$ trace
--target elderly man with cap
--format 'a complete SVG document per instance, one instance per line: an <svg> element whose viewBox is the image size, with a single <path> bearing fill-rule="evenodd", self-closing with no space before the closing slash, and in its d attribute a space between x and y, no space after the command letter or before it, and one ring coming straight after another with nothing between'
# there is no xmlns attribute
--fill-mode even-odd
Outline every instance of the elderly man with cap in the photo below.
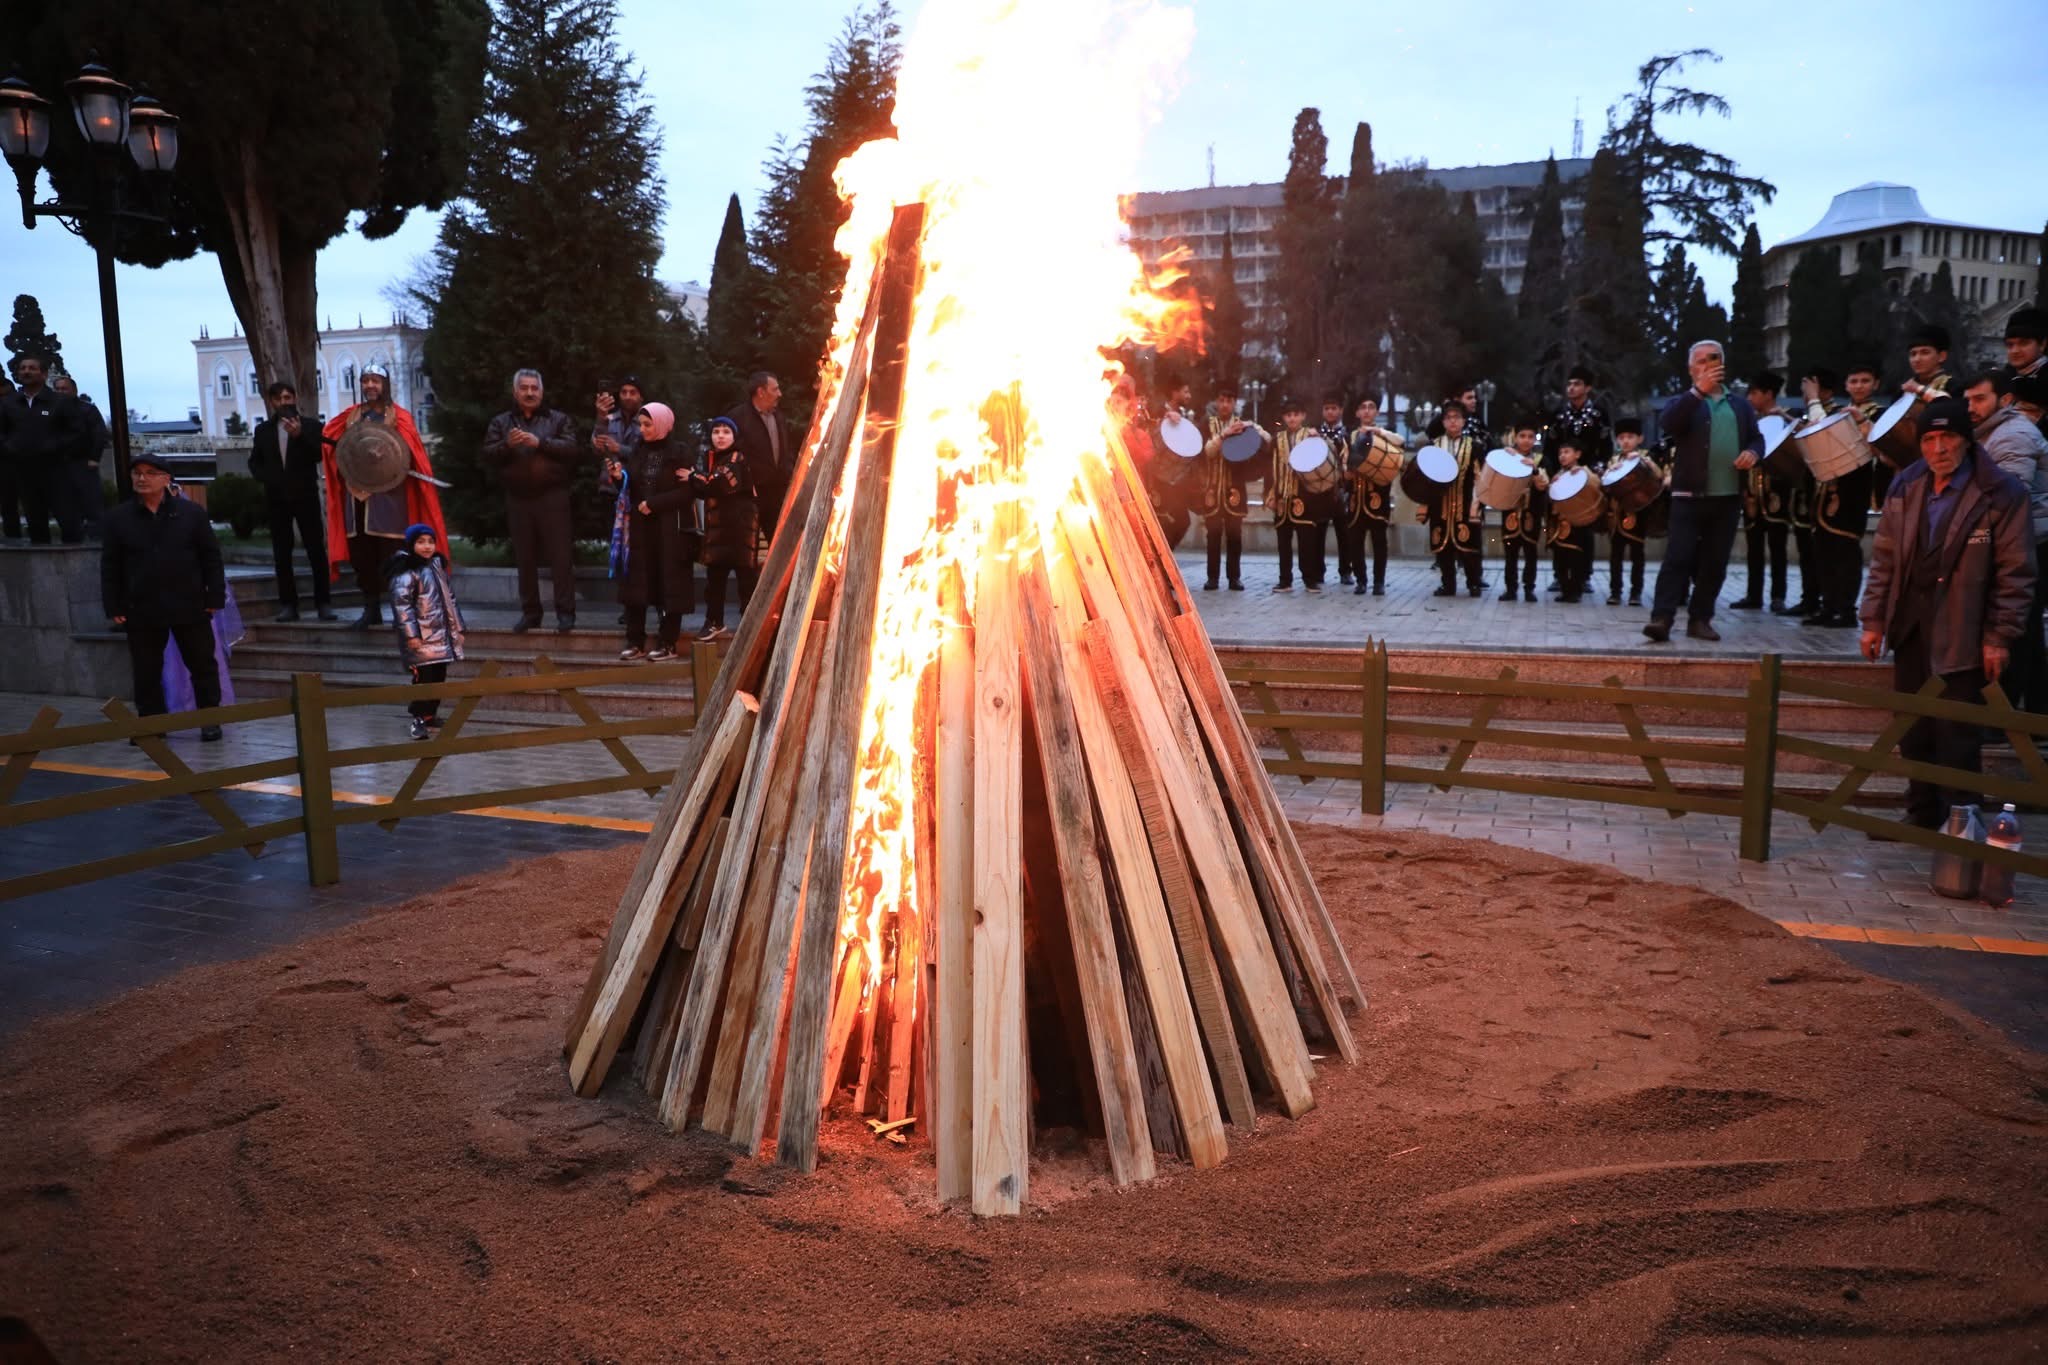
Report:
<svg viewBox="0 0 2048 1365"><path fill-rule="evenodd" d="M494 417L488 427L482 452L485 463L496 471L505 495L508 531L515 558L521 614L513 629L523 633L540 624L539 568L544 562L548 567L558 633L573 631L576 611L570 483L581 453L570 417L544 404L544 382L538 370L523 367L513 375L513 408Z"/></svg>
<svg viewBox="0 0 2048 1365"><path fill-rule="evenodd" d="M1999 680L2026 622L2036 571L2028 489L1987 455L1973 438L1969 411L1963 400L1944 395L1929 401L1918 423L1921 459L1896 476L1879 519L1860 612L1862 653L1874 662L1888 643L1894 660L1894 689L1914 694L1931 678L1939 677L1944 701L1981 702L1986 684ZM1975 724L1921 716L1899 744L1904 758L1973 772L1981 771L1981 730ZM1921 828L1938 829L1952 805L1976 803L1980 794L1911 778L1906 793L1907 820Z"/></svg>
<svg viewBox="0 0 2048 1365"><path fill-rule="evenodd" d="M201 710L221 704L221 686L210 623L212 614L226 605L223 558L205 512L196 502L170 494L171 474L158 455L143 450L130 457L130 479L135 496L109 510L102 522L102 591L105 614L127 634L137 712L143 716L162 715L167 709L163 673L166 646L174 640L191 677L195 700ZM216 724L201 729L201 740L219 740L222 731Z"/></svg>

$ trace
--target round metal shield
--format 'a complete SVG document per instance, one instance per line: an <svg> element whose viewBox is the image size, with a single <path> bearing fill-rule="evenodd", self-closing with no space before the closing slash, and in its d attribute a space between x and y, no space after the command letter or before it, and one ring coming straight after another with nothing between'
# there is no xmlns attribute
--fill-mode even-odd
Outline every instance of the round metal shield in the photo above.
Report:
<svg viewBox="0 0 2048 1365"><path fill-rule="evenodd" d="M337 466L345 482L360 496L387 492L404 482L412 463L411 452L402 438L388 426L379 422L361 421L349 428L336 443L335 456Z"/></svg>

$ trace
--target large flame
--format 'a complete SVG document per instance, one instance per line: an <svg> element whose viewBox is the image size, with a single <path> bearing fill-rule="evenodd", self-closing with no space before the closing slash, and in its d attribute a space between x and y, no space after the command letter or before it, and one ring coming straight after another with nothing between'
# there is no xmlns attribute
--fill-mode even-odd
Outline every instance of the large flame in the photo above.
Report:
<svg viewBox="0 0 2048 1365"><path fill-rule="evenodd" d="M920 685L943 644L942 585L953 580L971 594L997 504L1016 500L1023 539L995 553L1037 553L1039 532L1078 491L1079 460L1103 451L1110 379L1101 348L1173 332L1167 316L1186 303L1167 297L1130 248L1119 197L1135 180L1140 142L1171 90L1194 33L1191 12L1143 0L931 0L915 24L902 60L895 114L898 137L865 145L838 167L838 182L852 209L838 246L851 260L828 374L843 373L895 204L925 202L924 279L916 300L884 548L883 586L862 729L842 925L847 941L864 941L870 992L895 944L916 952L918 846L912 811ZM1006 460L992 435L989 403L1008 396L1016 448ZM855 460L844 479L861 478Z"/></svg>

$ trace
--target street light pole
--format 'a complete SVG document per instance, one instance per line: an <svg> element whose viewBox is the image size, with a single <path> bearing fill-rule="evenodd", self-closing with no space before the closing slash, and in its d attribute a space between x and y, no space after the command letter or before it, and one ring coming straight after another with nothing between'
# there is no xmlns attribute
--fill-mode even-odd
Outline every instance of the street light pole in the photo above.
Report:
<svg viewBox="0 0 2048 1365"><path fill-rule="evenodd" d="M114 485L120 498L128 497L130 470L130 435L116 278L111 232L102 232L96 245L97 269L101 305L109 411L108 418L113 445Z"/></svg>

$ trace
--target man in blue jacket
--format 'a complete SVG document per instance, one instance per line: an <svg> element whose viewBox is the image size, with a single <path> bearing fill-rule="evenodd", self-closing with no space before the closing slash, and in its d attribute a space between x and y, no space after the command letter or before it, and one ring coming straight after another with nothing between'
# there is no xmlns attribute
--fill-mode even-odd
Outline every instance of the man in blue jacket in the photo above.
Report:
<svg viewBox="0 0 2048 1365"><path fill-rule="evenodd" d="M1654 642L1668 642L1679 607L1688 609L1687 637L1714 642L1721 638L1710 623L1725 576L1740 514L1742 475L1762 458L1762 441L1750 404L1732 399L1725 383L1725 352L1720 341L1695 341L1687 355L1692 386L1665 405L1660 414L1661 427L1674 444L1669 535L1654 594L1652 616L1642 633Z"/></svg>

